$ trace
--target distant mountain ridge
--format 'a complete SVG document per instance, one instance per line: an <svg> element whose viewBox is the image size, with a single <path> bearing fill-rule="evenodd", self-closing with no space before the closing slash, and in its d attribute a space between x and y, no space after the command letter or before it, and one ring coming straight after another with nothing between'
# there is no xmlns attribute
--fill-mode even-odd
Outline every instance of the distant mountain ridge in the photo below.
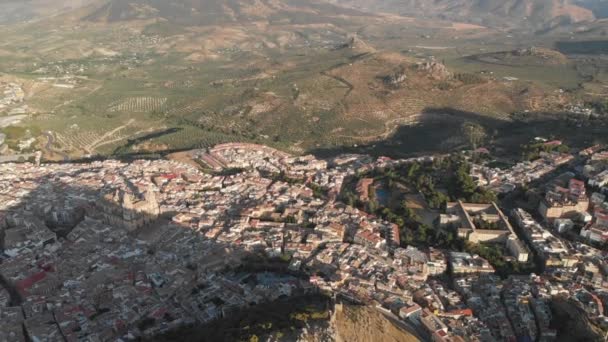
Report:
<svg viewBox="0 0 608 342"><path fill-rule="evenodd" d="M597 18L608 18L608 0L574 0L577 5L588 9L592 11Z"/></svg>
<svg viewBox="0 0 608 342"><path fill-rule="evenodd" d="M304 0L109 0L82 19L89 21L102 22L113 22L144 19L159 18L165 19L171 22L186 25L210 25L228 22L239 22L255 20L262 20L277 21L282 20L314 22L318 18L341 14L356 15L361 13L355 10L340 7L322 1Z"/></svg>
<svg viewBox="0 0 608 342"><path fill-rule="evenodd" d="M551 32L575 25L597 23L596 16L601 18L608 16L608 0L352 0L0 0L0 24L7 24L50 16L92 4L91 9L82 18L87 21L98 22L115 22L144 19L161 18L181 25L206 25L257 20L277 21L286 20L292 23L309 23L323 20L328 17L338 17L342 15L360 15L363 10L368 13L383 12L409 16L444 19L454 21L462 21L490 27L525 29L540 32Z"/></svg>
<svg viewBox="0 0 608 342"><path fill-rule="evenodd" d="M85 6L99 0L0 0L0 25L5 24L11 24L26 21L34 20L40 18L47 17L59 14Z"/></svg>
<svg viewBox="0 0 608 342"><path fill-rule="evenodd" d="M580 6L569 0L387 0L383 1L371 0L329 0L334 3L371 11L382 11L409 16L416 16L435 17L445 19L470 22L493 27L501 26L508 27L523 27L535 29L544 29L561 25L567 25L581 22L594 21L595 17L592 10Z"/></svg>

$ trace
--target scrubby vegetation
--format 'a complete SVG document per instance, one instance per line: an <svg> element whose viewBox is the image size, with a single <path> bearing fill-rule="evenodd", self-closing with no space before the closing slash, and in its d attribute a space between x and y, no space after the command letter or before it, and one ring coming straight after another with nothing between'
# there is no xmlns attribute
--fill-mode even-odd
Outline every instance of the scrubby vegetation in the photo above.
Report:
<svg viewBox="0 0 608 342"><path fill-rule="evenodd" d="M472 73L456 73L454 76L455 79L467 85L484 83L488 80L481 75Z"/></svg>

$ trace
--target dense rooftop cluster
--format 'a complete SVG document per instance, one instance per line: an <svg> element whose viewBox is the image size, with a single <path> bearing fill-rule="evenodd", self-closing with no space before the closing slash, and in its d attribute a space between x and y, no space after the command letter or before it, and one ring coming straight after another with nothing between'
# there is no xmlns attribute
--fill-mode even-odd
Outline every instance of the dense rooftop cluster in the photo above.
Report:
<svg viewBox="0 0 608 342"><path fill-rule="evenodd" d="M526 276L500 280L487 261L476 255L402 246L396 225L335 200L345 178L362 170L410 162L383 158L373 162L368 156L350 155L322 161L312 157L295 157L258 145L230 144L196 154L206 164L218 163L218 168L238 168L243 170L226 175L201 173L194 167L172 161L138 161L126 163L111 160L86 164L6 164L0 165L0 230L3 236L0 269L0 340L109 340L149 337L190 324L207 323L253 304L273 301L284 296L321 292L364 303L376 303L379 309L413 327L421 335L440 341L490 341L523 337L548 341L555 337L548 305L553 295L564 294L577 300L596 317L603 317L602 296L606 261L602 253L583 244L547 243L544 229L521 211L521 221L527 238L535 250L570 260L575 264L552 265L550 276ZM269 264L280 258L288 262L287 272L251 270L249 259ZM435 280L450 273L454 287ZM580 288L581 282L593 287Z"/></svg>
<svg viewBox="0 0 608 342"><path fill-rule="evenodd" d="M471 175L476 179L478 184L488 187L502 193L507 193L513 191L518 185L522 185L538 179L550 173L560 166L573 160L574 156L570 154L556 152L548 153L542 152L540 158L533 161L526 161L519 163L513 167L508 169L503 169L480 165L474 165L471 170Z"/></svg>

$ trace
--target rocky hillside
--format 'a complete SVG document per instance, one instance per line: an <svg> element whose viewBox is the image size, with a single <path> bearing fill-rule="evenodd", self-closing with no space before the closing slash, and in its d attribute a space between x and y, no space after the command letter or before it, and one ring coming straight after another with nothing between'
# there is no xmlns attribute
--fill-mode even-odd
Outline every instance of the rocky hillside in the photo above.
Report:
<svg viewBox="0 0 608 342"><path fill-rule="evenodd" d="M420 341L414 335L398 327L382 314L371 307L346 305L336 304L334 317L332 317L332 323L336 335L334 339L338 342L415 342Z"/></svg>
<svg viewBox="0 0 608 342"><path fill-rule="evenodd" d="M335 305L333 314L328 325L307 325L297 337L291 336L284 336L284 338L276 338L276 336L272 336L266 341L277 341L318 342L417 342L421 340L411 333L396 325L388 318L374 308L367 306L361 306L344 303Z"/></svg>

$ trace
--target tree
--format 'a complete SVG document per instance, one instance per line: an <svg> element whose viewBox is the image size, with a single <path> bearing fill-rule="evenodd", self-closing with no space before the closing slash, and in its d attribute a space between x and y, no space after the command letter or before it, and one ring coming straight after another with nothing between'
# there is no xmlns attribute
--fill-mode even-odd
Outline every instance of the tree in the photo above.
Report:
<svg viewBox="0 0 608 342"><path fill-rule="evenodd" d="M471 197L471 201L475 203L490 203L495 202L497 201L497 197L495 193L493 191L481 188L479 188L476 193L472 196Z"/></svg>
<svg viewBox="0 0 608 342"><path fill-rule="evenodd" d="M402 246L408 246L412 244L414 242L413 237L410 230L404 227L404 228L401 229L400 234Z"/></svg>
<svg viewBox="0 0 608 342"><path fill-rule="evenodd" d="M474 151L480 144L482 144L487 135L484 127L476 123L470 122L466 122L462 124L461 129L463 134L466 138Z"/></svg>
<svg viewBox="0 0 608 342"><path fill-rule="evenodd" d="M345 191L343 194L344 202L345 200L346 204L352 207L356 207L357 205L357 197L353 192L349 190L345 190Z"/></svg>
<svg viewBox="0 0 608 342"><path fill-rule="evenodd" d="M417 233L417 240L420 242L427 242L428 236L429 227L424 224L422 224L418 226Z"/></svg>
<svg viewBox="0 0 608 342"><path fill-rule="evenodd" d="M461 161L458 166L450 183L450 195L456 199L461 198L466 200L470 200L470 198L476 192L477 186L469 174L469 166L465 161Z"/></svg>
<svg viewBox="0 0 608 342"><path fill-rule="evenodd" d="M420 169L420 164L417 162L413 162L409 168L407 174L407 176L411 181L415 175Z"/></svg>
<svg viewBox="0 0 608 342"><path fill-rule="evenodd" d="M412 221L417 222L421 220L418 214L411 208L407 207L407 201L403 201L402 206L404 211L404 215L405 219Z"/></svg>
<svg viewBox="0 0 608 342"><path fill-rule="evenodd" d="M374 214L377 210L379 206L377 202L374 200L370 199L370 200L367 204L367 212L371 214Z"/></svg>
<svg viewBox="0 0 608 342"><path fill-rule="evenodd" d="M427 199L428 204L431 208L436 209L438 209L442 207L449 199L446 195L438 191L433 191Z"/></svg>
<svg viewBox="0 0 608 342"><path fill-rule="evenodd" d="M422 191L426 189L430 190L431 192L434 188L434 183L432 178L427 174L421 174L416 180L416 186L417 190Z"/></svg>
<svg viewBox="0 0 608 342"><path fill-rule="evenodd" d="M394 180L398 179L399 176L397 172L393 169L389 169L385 174L388 179L390 180Z"/></svg>

